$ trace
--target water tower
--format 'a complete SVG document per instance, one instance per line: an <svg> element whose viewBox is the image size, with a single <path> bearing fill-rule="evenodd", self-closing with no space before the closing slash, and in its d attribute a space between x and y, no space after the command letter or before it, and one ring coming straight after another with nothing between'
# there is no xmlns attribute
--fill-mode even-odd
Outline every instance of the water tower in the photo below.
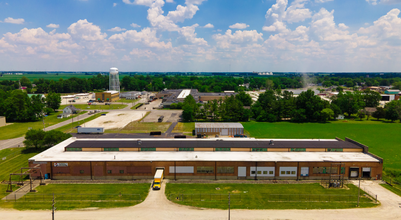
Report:
<svg viewBox="0 0 401 220"><path fill-rule="evenodd" d="M120 92L120 84L119 79L118 68L114 67L111 67L109 73L109 90L112 91L116 91Z"/></svg>

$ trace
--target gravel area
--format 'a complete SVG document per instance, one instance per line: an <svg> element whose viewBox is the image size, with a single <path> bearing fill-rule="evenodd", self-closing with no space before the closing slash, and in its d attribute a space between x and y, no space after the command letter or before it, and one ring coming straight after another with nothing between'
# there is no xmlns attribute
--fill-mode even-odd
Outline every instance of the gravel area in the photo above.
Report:
<svg viewBox="0 0 401 220"><path fill-rule="evenodd" d="M145 114L146 116L146 111L112 111L114 112L110 112L105 115L84 124L83 127L104 127L105 130L110 129L116 129L123 128L128 124L133 121L137 121L141 119Z"/></svg>

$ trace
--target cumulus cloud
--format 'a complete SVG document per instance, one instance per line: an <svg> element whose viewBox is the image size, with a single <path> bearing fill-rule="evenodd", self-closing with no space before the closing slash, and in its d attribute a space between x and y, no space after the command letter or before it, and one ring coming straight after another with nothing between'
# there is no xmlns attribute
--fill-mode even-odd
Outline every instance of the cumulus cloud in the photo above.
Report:
<svg viewBox="0 0 401 220"><path fill-rule="evenodd" d="M134 28L138 28L141 27L141 26L135 23L131 23L130 26Z"/></svg>
<svg viewBox="0 0 401 220"><path fill-rule="evenodd" d="M4 19L4 23L18 24L22 24L26 21L22 18L14 19L15 18L9 17Z"/></svg>
<svg viewBox="0 0 401 220"><path fill-rule="evenodd" d="M401 40L401 18L399 17L400 11L400 10L395 8L395 9L390 10L387 14L379 18L378 20L374 21L373 25L368 27L364 28L363 27L359 29L358 33L368 35L375 38L388 39L389 39L393 38Z"/></svg>
<svg viewBox="0 0 401 220"><path fill-rule="evenodd" d="M331 1L334 1L332 0L315 0L316 3L323 3Z"/></svg>
<svg viewBox="0 0 401 220"><path fill-rule="evenodd" d="M179 32L179 33L183 34L182 35L186 40L187 41L193 44L202 45L207 45L207 42L202 38L196 38L197 34L195 32L195 28L199 26L198 24L193 24L195 25L184 27L182 27Z"/></svg>
<svg viewBox="0 0 401 220"><path fill-rule="evenodd" d="M115 27L107 30L113 32L119 32L127 30L125 28Z"/></svg>
<svg viewBox="0 0 401 220"><path fill-rule="evenodd" d="M214 25L210 23L209 23L205 25L204 28L214 28Z"/></svg>
<svg viewBox="0 0 401 220"><path fill-rule="evenodd" d="M250 26L244 23L235 23L237 24L230 25L229 28L234 29L244 29Z"/></svg>
<svg viewBox="0 0 401 220"><path fill-rule="evenodd" d="M122 1L126 4L136 5L140 5L151 6L155 0L133 0L131 3L131 0L124 0Z"/></svg>
<svg viewBox="0 0 401 220"><path fill-rule="evenodd" d="M335 23L334 20L334 10L330 11L332 12L327 11L324 7L321 10L312 17L311 28L314 33L319 39L319 40L326 41L351 40L353 36L349 34L349 32L345 30L348 27L344 24L340 24L339 28Z"/></svg>
<svg viewBox="0 0 401 220"><path fill-rule="evenodd" d="M117 5L117 3L113 3L113 7L116 7Z"/></svg>
<svg viewBox="0 0 401 220"><path fill-rule="evenodd" d="M112 42L129 43L129 42L140 43L145 46L148 47L156 48L161 49L167 49L172 47L172 46L171 42L166 43L164 42L160 42L156 35L156 30L149 28L144 28L143 30L139 31L133 30L129 30L125 32L118 34L114 34L108 39Z"/></svg>
<svg viewBox="0 0 401 220"><path fill-rule="evenodd" d="M55 29L53 28L59 28L59 24L54 24L52 23L46 26L46 27L51 28Z"/></svg>
<svg viewBox="0 0 401 220"><path fill-rule="evenodd" d="M71 24L68 29L69 33L74 37L77 38L84 40L91 41L102 40L106 38L107 34L106 33L102 33L100 27L89 22L85 19L84 20L80 20L75 23Z"/></svg>
<svg viewBox="0 0 401 220"><path fill-rule="evenodd" d="M233 44L240 44L252 42L255 43L258 41L264 39L262 38L263 34L262 33L258 33L256 30L244 31L239 30L237 31L233 34L231 30L227 30L224 35L220 34L213 35L213 39L216 40L218 46L222 48L228 48Z"/></svg>

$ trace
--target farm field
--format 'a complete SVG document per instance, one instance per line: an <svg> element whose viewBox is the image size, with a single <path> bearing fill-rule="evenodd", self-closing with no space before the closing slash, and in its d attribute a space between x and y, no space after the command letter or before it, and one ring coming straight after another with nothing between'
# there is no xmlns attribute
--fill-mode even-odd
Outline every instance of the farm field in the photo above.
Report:
<svg viewBox="0 0 401 220"><path fill-rule="evenodd" d="M127 107L127 105L121 104L102 105L98 104L99 105L77 104L71 104L75 107L82 110L109 110L118 109L122 109L126 107ZM64 108L69 105L62 105L61 104L60 109L64 109Z"/></svg>
<svg viewBox="0 0 401 220"><path fill-rule="evenodd" d="M19 137L24 136L30 127L33 129L43 129L43 124L41 119L40 121L32 122L15 122L10 125L4 126L5 127L0 127L0 140L3 140L15 138ZM46 117L45 116L44 122L46 127L68 120L71 120L71 117L67 118L59 119L57 119L58 112L56 112ZM79 115L86 113L86 111L79 113ZM74 116L74 118L76 117L78 116Z"/></svg>
<svg viewBox="0 0 401 220"><path fill-rule="evenodd" d="M347 137L366 145L369 147L369 152L378 155L384 159L384 167L387 168L401 170L401 123L390 123L383 121L349 121L347 122L339 121L327 123L301 123L279 122L275 123L253 122L248 122L242 123L246 132L250 137L261 138L294 138L307 139L311 138L318 139L333 139L336 137L343 139Z"/></svg>
<svg viewBox="0 0 401 220"><path fill-rule="evenodd" d="M99 208L111 208L132 206L141 203L146 197L150 188L150 184L146 183L142 183L138 184L51 184L44 186L40 186L36 187L37 193L29 193L16 202L0 202L0 207L13 208L20 210L28 210L51 209L51 206L53 193L55 193L57 210L68 210L80 208L98 207Z"/></svg>
<svg viewBox="0 0 401 220"><path fill-rule="evenodd" d="M357 203L358 188L351 184L347 185L348 189L325 189L319 183L309 184L212 184L180 184L168 183L166 186L166 195L169 200L179 204L200 207L226 209L228 208L228 193L231 193L231 208L234 209L332 209L355 208ZM371 207L376 206L371 199L362 196L360 206L363 207ZM365 194L361 189L361 195Z"/></svg>
<svg viewBox="0 0 401 220"><path fill-rule="evenodd" d="M184 122L178 122L176 126L174 128L172 132L173 133L182 133L187 135L191 135L192 137L192 132L195 128L195 123L193 122L188 122L182 123Z"/></svg>
<svg viewBox="0 0 401 220"><path fill-rule="evenodd" d="M20 168L23 167L28 167L28 159L34 156L44 150L45 149L23 148L12 148L10 149L5 149L0 151L1 158L7 157L6 158L6 159L1 161L0 164L0 182L2 181L9 180L9 174L12 173L20 173ZM12 180L17 180L18 176L14 176Z"/></svg>

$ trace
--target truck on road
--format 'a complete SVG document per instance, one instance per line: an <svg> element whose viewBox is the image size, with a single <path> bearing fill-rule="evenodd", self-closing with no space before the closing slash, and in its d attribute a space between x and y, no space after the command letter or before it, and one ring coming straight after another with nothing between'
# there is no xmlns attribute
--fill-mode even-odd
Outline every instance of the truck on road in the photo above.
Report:
<svg viewBox="0 0 401 220"><path fill-rule="evenodd" d="M153 190L159 190L161 189L161 185L164 177L164 169L157 169L154 177L154 182L153 180L152 186Z"/></svg>
<svg viewBox="0 0 401 220"><path fill-rule="evenodd" d="M102 127L78 127L77 133L80 134L103 134L104 132L104 128Z"/></svg>

